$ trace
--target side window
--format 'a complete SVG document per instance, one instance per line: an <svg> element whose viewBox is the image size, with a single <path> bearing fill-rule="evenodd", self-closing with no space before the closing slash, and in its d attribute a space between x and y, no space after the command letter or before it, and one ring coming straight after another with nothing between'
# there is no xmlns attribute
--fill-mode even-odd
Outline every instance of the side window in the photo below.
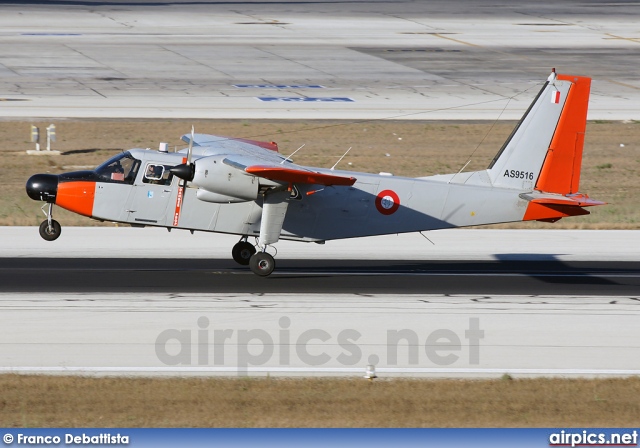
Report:
<svg viewBox="0 0 640 448"><path fill-rule="evenodd" d="M143 183L162 185L170 185L173 178L173 174L169 171L173 166L167 166L160 164L150 163L145 166L143 180L142 178Z"/></svg>

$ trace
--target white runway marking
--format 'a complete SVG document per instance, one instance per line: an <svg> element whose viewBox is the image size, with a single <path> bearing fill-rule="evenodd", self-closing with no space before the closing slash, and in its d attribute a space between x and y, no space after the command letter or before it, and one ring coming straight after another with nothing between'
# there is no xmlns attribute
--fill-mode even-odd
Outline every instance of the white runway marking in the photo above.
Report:
<svg viewBox="0 0 640 448"><path fill-rule="evenodd" d="M408 270L388 270L368 269L364 272L347 269L341 270L321 270L319 269L311 271L289 271L282 269L271 275L278 276L316 276L320 275L343 276L347 276L351 277L356 276L417 276L440 277L493 277L497 278L506 277L527 277L550 278L638 278L640 274L614 274L593 272L585 273L538 273L534 272L518 273L478 272L453 272L423 271L419 272ZM249 272L231 272L234 274L252 274Z"/></svg>

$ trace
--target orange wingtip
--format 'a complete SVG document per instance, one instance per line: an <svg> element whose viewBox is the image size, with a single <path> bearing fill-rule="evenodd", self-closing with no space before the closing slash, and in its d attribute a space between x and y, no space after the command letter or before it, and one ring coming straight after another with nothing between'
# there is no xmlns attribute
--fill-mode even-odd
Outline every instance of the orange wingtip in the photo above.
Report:
<svg viewBox="0 0 640 448"><path fill-rule="evenodd" d="M244 169L247 173L273 180L294 183L316 184L328 186L335 185L350 186L354 184L357 179L353 177L346 177L320 173L309 171L269 166L251 166Z"/></svg>
<svg viewBox="0 0 640 448"><path fill-rule="evenodd" d="M258 146L272 151L277 152L279 151L278 145L275 141L267 142L261 141L242 138L232 138L232 140L234 140Z"/></svg>

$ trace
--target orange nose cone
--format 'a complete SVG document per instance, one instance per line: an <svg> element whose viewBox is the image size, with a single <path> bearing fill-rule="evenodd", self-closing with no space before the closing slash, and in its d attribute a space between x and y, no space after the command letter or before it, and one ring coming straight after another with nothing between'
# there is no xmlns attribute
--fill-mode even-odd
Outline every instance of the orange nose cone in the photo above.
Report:
<svg viewBox="0 0 640 448"><path fill-rule="evenodd" d="M62 182L58 185L58 190L56 198L56 205L76 213L86 216L92 216L96 184L96 182L74 181Z"/></svg>

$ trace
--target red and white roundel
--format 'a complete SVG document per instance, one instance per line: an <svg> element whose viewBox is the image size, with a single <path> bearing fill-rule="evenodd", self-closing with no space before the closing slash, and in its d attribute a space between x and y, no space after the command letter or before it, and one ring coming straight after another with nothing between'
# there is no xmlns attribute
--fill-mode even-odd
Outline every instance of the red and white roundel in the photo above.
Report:
<svg viewBox="0 0 640 448"><path fill-rule="evenodd" d="M398 209L400 205L400 200L398 195L394 191L390 190L384 190L377 194L376 198L375 203L377 209L381 214L388 215L395 213Z"/></svg>

